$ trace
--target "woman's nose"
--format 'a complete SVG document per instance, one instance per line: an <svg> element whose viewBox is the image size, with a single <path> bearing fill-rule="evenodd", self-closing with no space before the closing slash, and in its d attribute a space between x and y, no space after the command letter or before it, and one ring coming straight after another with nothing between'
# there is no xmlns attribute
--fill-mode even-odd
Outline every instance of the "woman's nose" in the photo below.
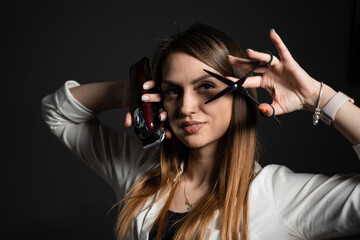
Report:
<svg viewBox="0 0 360 240"><path fill-rule="evenodd" d="M180 108L181 113L185 115L189 115L193 114L197 112L199 108L198 104L198 100L195 95L195 93L188 91L190 92L185 92L183 93L182 104Z"/></svg>

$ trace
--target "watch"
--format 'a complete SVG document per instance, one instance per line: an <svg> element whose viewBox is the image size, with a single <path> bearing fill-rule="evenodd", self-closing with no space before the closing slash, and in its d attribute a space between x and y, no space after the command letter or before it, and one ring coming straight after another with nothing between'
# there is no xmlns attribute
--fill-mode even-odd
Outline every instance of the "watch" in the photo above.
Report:
<svg viewBox="0 0 360 240"><path fill-rule="evenodd" d="M340 107L345 103L350 100L353 104L354 102L355 101L345 94L339 91L325 104L321 110L321 113L320 118L325 124L330 125L334 120L336 114Z"/></svg>

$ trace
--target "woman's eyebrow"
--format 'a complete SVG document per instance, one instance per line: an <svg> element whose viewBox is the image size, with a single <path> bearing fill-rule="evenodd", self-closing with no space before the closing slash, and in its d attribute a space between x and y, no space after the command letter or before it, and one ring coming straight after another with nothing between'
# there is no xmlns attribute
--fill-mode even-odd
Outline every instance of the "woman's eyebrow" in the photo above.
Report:
<svg viewBox="0 0 360 240"><path fill-rule="evenodd" d="M193 80L191 83L194 84L198 83L198 82L208 78L215 78L209 74L204 74L206 75L203 75ZM162 84L163 83L174 85L180 85L170 80L162 80Z"/></svg>
<svg viewBox="0 0 360 240"><path fill-rule="evenodd" d="M206 74L197 78L192 81L192 84L196 84L198 82L208 78L215 78L209 74Z"/></svg>
<svg viewBox="0 0 360 240"><path fill-rule="evenodd" d="M161 84L166 84L171 85L180 86L180 85L173 81L169 80L163 80L162 79Z"/></svg>

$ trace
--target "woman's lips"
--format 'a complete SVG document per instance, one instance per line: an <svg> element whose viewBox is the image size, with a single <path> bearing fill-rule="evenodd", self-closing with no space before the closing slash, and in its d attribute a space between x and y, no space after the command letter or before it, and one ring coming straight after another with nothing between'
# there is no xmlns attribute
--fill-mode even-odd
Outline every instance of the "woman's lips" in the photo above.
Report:
<svg viewBox="0 0 360 240"><path fill-rule="evenodd" d="M196 132L202 128L206 123L204 122L190 121L186 121L188 122L183 122L181 125L181 127L186 133L191 134Z"/></svg>

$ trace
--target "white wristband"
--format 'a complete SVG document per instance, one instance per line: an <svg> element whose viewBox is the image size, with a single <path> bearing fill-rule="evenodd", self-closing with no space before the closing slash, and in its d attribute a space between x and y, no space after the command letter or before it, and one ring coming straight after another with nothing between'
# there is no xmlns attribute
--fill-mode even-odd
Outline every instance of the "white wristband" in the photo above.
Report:
<svg viewBox="0 0 360 240"><path fill-rule="evenodd" d="M325 124L330 125L334 120L336 114L340 107L345 103L350 100L353 104L354 102L355 101L343 93L342 92L338 92L327 102L321 110L321 113L320 118Z"/></svg>

